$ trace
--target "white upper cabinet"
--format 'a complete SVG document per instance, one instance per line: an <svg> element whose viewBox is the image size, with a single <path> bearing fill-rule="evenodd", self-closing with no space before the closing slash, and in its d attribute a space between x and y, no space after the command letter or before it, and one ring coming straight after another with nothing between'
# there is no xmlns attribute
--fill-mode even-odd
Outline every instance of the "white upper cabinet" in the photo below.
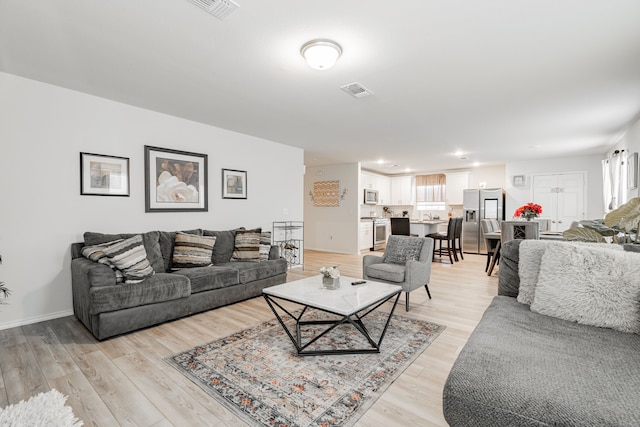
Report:
<svg viewBox="0 0 640 427"><path fill-rule="evenodd" d="M454 173L446 173L446 201L448 205L463 205L463 190L469 188L469 172L456 172Z"/></svg>
<svg viewBox="0 0 640 427"><path fill-rule="evenodd" d="M386 204L390 204L391 183L389 177L368 172L362 171L360 180L361 182L360 195L361 199L360 204L364 203L364 189L375 190L379 192L378 205Z"/></svg>
<svg viewBox="0 0 640 427"><path fill-rule="evenodd" d="M391 177L391 205L412 205L415 203L414 178L411 176L401 176L399 177Z"/></svg>

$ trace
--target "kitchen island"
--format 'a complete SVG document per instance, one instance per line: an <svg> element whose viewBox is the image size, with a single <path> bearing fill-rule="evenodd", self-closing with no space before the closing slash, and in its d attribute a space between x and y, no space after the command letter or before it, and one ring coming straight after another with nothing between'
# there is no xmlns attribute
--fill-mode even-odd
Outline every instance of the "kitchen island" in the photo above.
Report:
<svg viewBox="0 0 640 427"><path fill-rule="evenodd" d="M440 224L445 224L449 221L445 220L427 220L423 221L413 220L410 223L410 230L411 234L416 234L421 237L438 232Z"/></svg>

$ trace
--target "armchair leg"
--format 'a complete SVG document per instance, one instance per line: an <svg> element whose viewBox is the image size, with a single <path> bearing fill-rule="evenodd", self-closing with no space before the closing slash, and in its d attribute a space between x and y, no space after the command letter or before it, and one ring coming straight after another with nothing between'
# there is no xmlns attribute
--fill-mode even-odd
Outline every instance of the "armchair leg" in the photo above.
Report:
<svg viewBox="0 0 640 427"><path fill-rule="evenodd" d="M409 292L405 292L406 294L406 310L408 313L409 309Z"/></svg>
<svg viewBox="0 0 640 427"><path fill-rule="evenodd" d="M426 286L425 284L425 288L428 295L429 299L431 299L431 295L427 284Z"/></svg>

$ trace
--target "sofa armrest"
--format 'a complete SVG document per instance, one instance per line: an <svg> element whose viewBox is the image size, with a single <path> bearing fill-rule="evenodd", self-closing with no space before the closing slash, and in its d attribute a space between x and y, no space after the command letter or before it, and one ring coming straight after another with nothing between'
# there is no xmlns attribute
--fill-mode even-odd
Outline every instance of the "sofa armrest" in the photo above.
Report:
<svg viewBox="0 0 640 427"><path fill-rule="evenodd" d="M92 261L86 258L77 258L72 260L71 264L72 274L72 285L75 280L77 285L90 287L101 286L111 286L116 285L116 276L114 271L107 265Z"/></svg>
<svg viewBox="0 0 640 427"><path fill-rule="evenodd" d="M424 261L410 260L406 262L405 279L405 285L403 286L406 291L411 291L426 285L429 283L431 268L431 259Z"/></svg>

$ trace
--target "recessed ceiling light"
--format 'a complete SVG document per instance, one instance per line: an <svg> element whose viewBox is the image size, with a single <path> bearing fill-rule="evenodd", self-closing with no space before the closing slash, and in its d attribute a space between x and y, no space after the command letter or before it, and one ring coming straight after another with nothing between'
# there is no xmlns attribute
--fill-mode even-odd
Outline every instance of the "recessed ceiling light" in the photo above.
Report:
<svg viewBox="0 0 640 427"><path fill-rule="evenodd" d="M480 163L479 162L475 162L471 165L474 167L476 167L480 166Z"/></svg>
<svg viewBox="0 0 640 427"><path fill-rule="evenodd" d="M386 162L382 159L380 159L376 162L381 165L385 163Z"/></svg>
<svg viewBox="0 0 640 427"><path fill-rule="evenodd" d="M463 155L464 153L463 151L459 150L458 150L453 153L455 155L453 156L459 157Z"/></svg>

